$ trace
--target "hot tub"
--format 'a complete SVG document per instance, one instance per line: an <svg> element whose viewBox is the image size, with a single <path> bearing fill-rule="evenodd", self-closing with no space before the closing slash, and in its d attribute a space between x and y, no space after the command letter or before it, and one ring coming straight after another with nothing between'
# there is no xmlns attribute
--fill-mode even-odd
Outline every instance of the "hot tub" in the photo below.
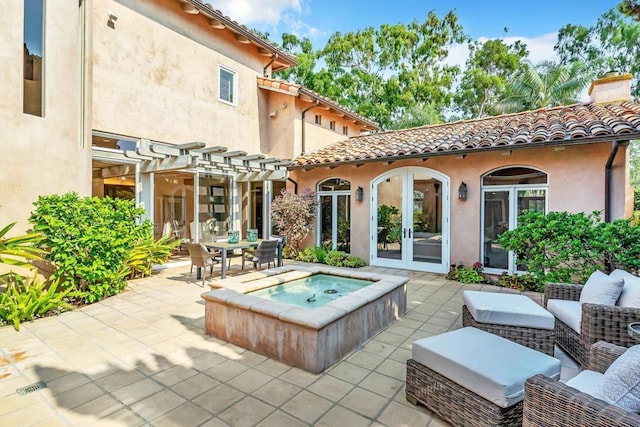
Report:
<svg viewBox="0 0 640 427"><path fill-rule="evenodd" d="M315 373L321 372L342 358L406 312L406 286L407 278L353 270L320 266L304 266L297 265L277 268L221 280L211 284L212 290L202 294L205 304L205 327L208 334L290 365ZM318 307L308 308L249 294L252 292L282 285L317 274L329 275L339 278L350 278L370 281L368 285Z"/></svg>

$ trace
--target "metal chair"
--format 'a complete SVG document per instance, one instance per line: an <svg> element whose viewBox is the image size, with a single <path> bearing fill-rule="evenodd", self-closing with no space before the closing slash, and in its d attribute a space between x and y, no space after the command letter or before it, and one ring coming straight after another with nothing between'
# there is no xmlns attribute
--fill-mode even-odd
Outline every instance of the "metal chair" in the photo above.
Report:
<svg viewBox="0 0 640 427"><path fill-rule="evenodd" d="M267 263L267 267L268 269L271 262L275 268L276 264L275 260L279 242L279 240L263 240L256 250L243 249L242 258L242 270L244 270L246 260L254 264L254 269L260 269L262 264Z"/></svg>
<svg viewBox="0 0 640 427"><path fill-rule="evenodd" d="M205 279L206 267L210 267L210 276L212 277L214 265L220 263L220 258L214 253L209 252L205 246L199 243L186 243L189 254L191 260L191 264L189 280L191 280L193 269L194 266L205 269L202 273L202 287L204 287Z"/></svg>

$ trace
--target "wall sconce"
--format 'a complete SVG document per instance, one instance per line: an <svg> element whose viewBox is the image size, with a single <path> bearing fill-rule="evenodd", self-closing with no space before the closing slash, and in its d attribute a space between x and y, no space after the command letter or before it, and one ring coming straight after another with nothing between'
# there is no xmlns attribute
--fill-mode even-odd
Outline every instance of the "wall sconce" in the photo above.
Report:
<svg viewBox="0 0 640 427"><path fill-rule="evenodd" d="M117 21L118 17L110 11L108 11L108 17L107 26L110 28L115 29L115 21Z"/></svg>
<svg viewBox="0 0 640 427"><path fill-rule="evenodd" d="M359 186L356 191L355 193L355 197L356 201L361 202L363 201L364 196L364 192L363 188Z"/></svg>
<svg viewBox="0 0 640 427"><path fill-rule="evenodd" d="M460 185L458 188L458 195L459 199L464 201L465 200L467 199L467 185L463 182L462 181Z"/></svg>

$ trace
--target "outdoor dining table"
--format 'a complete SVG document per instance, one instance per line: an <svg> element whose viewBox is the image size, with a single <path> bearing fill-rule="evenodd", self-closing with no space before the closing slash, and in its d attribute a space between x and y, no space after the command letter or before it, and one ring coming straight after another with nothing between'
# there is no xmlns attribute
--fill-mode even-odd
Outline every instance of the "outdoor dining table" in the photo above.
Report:
<svg viewBox="0 0 640 427"><path fill-rule="evenodd" d="M248 240L244 239L235 243L231 243L224 241L202 242L209 250L216 251L220 251L222 257L221 260L221 278L224 279L226 278L228 252L238 249L246 249L258 247L263 239L258 239L258 240L249 242ZM278 260L277 266L282 266L282 255L283 243L281 240L278 248L278 252L277 256Z"/></svg>

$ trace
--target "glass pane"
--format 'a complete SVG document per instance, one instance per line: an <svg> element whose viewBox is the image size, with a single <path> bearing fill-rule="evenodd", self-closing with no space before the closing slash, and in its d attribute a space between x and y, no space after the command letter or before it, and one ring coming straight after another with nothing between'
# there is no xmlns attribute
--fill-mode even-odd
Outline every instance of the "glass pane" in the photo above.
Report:
<svg viewBox="0 0 640 427"><path fill-rule="evenodd" d="M483 177L483 185L511 185L534 184L547 184L547 175L543 172L534 169L522 167L513 167L511 168L506 168L495 171Z"/></svg>
<svg viewBox="0 0 640 427"><path fill-rule="evenodd" d="M509 229L509 191L498 191L496 192L485 192L484 211L484 265L489 268L508 269L508 251L504 250L498 243L497 240L503 232Z"/></svg>
<svg viewBox="0 0 640 427"><path fill-rule="evenodd" d="M441 191L442 185L440 181L427 175L414 175L413 182L413 261L437 263L442 263L442 212Z"/></svg>
<svg viewBox="0 0 640 427"><path fill-rule="evenodd" d="M342 179L335 178L326 180L319 184L318 191L327 191L350 190L351 186L349 181Z"/></svg>
<svg viewBox="0 0 640 427"><path fill-rule="evenodd" d="M517 190L517 201L518 217L525 212L529 211L544 212L546 211L546 190L540 189L536 190ZM517 264L517 271L526 271L528 270L525 264Z"/></svg>
<svg viewBox="0 0 640 427"><path fill-rule="evenodd" d="M343 251L349 253L350 251L350 195L338 195L337 198L337 241L336 250Z"/></svg>
<svg viewBox="0 0 640 427"><path fill-rule="evenodd" d="M44 25L44 0L24 0L24 23L23 34L24 38L23 91L23 109L24 113L40 116L43 116L43 81L44 45L43 41Z"/></svg>
<svg viewBox="0 0 640 427"><path fill-rule="evenodd" d="M319 212L320 220L320 246L325 247L333 248L332 229L332 196L320 196Z"/></svg>
<svg viewBox="0 0 640 427"><path fill-rule="evenodd" d="M402 205L403 183L403 176L397 175L378 184L377 189L377 254L378 258L402 259Z"/></svg>
<svg viewBox="0 0 640 427"><path fill-rule="evenodd" d="M251 193L251 216L249 219L249 228L256 229L258 230L258 235L261 239L263 235L263 187L262 183L250 183Z"/></svg>

